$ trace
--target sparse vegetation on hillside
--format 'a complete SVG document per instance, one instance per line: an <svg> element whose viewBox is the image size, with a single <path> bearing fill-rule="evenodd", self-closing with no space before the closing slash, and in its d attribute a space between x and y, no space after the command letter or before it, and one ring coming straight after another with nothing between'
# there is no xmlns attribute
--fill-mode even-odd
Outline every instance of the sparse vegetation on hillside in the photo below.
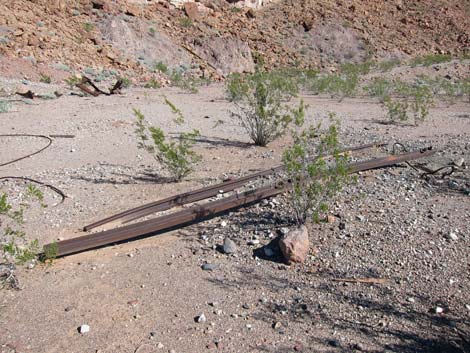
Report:
<svg viewBox="0 0 470 353"><path fill-rule="evenodd" d="M144 86L144 88L151 89L156 89L161 88L161 84L160 83L157 79L153 78L152 78L146 82Z"/></svg>
<svg viewBox="0 0 470 353"><path fill-rule="evenodd" d="M68 84L69 88L72 89L81 81L81 78L79 76L75 75L72 75L65 79L64 78L64 82Z"/></svg>
<svg viewBox="0 0 470 353"><path fill-rule="evenodd" d="M40 74L40 82L48 84L50 84L52 81L50 76L45 74Z"/></svg>
<svg viewBox="0 0 470 353"><path fill-rule="evenodd" d="M411 60L410 64L412 67L421 66L429 66L445 62L452 60L452 56L447 54L429 54L423 56L417 57Z"/></svg>

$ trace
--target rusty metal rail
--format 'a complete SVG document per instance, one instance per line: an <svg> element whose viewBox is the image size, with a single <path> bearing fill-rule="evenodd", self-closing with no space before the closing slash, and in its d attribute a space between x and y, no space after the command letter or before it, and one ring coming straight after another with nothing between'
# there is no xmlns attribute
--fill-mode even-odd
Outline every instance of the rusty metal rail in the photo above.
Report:
<svg viewBox="0 0 470 353"><path fill-rule="evenodd" d="M49 253L53 252L58 257L92 249L119 242L133 239L153 234L179 226L180 227L188 224L192 222L198 222L226 211L250 204L277 195L289 189L289 184L277 184L259 188L255 190L235 194L231 196L218 200L212 201L202 205L195 205L186 209L167 215L114 229L86 235L71 239L45 245L43 249ZM362 162L352 163L349 166L349 172L352 173L394 165L399 163L432 155L434 151L430 149L425 149L417 151L394 156L389 156L370 160Z"/></svg>
<svg viewBox="0 0 470 353"><path fill-rule="evenodd" d="M154 213L164 211L176 207L210 198L216 196L222 190L224 193L232 191L243 186L249 182L261 177L270 175L282 171L283 166L277 166L277 167L265 170L239 178L231 180L192 191L169 197L131 209L125 211L106 218L85 226L82 230L88 231L100 226L110 223L114 225L121 225L137 219ZM343 152L351 152L363 150L386 145L386 143L372 143L344 149Z"/></svg>

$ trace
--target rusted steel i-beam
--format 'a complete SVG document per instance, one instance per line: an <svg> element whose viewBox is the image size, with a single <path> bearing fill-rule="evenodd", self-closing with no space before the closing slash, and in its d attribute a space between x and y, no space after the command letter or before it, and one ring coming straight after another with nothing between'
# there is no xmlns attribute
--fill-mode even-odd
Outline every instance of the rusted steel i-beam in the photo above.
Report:
<svg viewBox="0 0 470 353"><path fill-rule="evenodd" d="M227 210L232 209L279 194L284 190L282 187L278 188L271 186L248 192L233 195L227 198L210 202L206 205L195 205L188 209L134 224L127 225L122 227L79 237L47 245L44 247L56 246L56 256L58 257L126 240L141 236L149 235L153 233L198 220L221 213Z"/></svg>
<svg viewBox="0 0 470 353"><path fill-rule="evenodd" d="M170 209L176 206L179 206L203 200L217 195L222 190L224 193L232 191L243 186L249 182L254 180L260 177L270 175L282 171L283 165L277 167L265 170L239 178L227 181L214 185L209 186L196 190L169 197L131 209L125 211L85 226L83 231L88 231L100 226L110 223L116 225L120 225L148 215ZM386 145L385 143L372 143L344 149L343 152L353 152Z"/></svg>
<svg viewBox="0 0 470 353"><path fill-rule="evenodd" d="M84 235L79 237L50 244L44 245L44 250L50 253L54 252L58 257L92 249L114 243L152 234L157 232L166 230L178 226L183 226L191 222L201 221L208 217L255 202L274 196L289 189L289 184L281 185L278 184L264 187L250 191L233 195L226 198L210 202L203 205L196 205L184 210L145 221L97 233ZM432 155L434 151L430 149L417 151L394 156L390 156L369 160L364 162L350 163L348 172L352 173L394 165L399 163Z"/></svg>

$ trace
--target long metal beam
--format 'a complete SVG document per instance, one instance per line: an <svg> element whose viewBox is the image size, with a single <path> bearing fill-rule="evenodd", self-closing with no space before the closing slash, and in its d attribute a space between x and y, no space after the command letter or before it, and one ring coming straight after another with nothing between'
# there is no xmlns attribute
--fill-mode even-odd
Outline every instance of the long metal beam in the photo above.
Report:
<svg viewBox="0 0 470 353"><path fill-rule="evenodd" d="M191 222L201 221L208 217L216 215L231 209L233 209L274 196L287 190L291 186L287 184L282 185L278 184L263 187L258 189L236 194L219 200L212 201L202 205L195 205L189 208L167 215L114 229L86 235L45 245L43 250L53 254L58 257L92 249L111 244L135 238L149 235L178 226L183 226ZM394 165L402 162L416 159L432 155L434 151L430 149L417 151L394 156L389 156L350 164L348 170L352 173Z"/></svg>
<svg viewBox="0 0 470 353"><path fill-rule="evenodd" d="M282 171L283 166L277 166L277 167L265 170L239 178L227 181L214 185L209 186L192 191L169 197L131 209L122 212L85 226L82 230L88 231L100 226L110 223L114 225L121 225L142 217L158 212L164 211L174 207L203 200L217 195L222 190L224 193L232 191L243 186L249 182L254 180L260 177L270 175ZM352 152L386 145L386 143L372 143L354 147L346 148L342 152Z"/></svg>

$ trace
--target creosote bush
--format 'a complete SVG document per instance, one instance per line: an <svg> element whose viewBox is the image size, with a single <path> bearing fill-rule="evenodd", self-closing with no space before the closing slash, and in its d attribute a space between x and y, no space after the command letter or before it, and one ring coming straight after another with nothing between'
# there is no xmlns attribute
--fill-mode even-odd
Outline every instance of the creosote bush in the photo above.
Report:
<svg viewBox="0 0 470 353"><path fill-rule="evenodd" d="M433 102L433 96L429 87L421 85L405 85L397 86L395 91L400 95L399 97L385 96L382 103L387 111L387 116L391 122L402 121L407 121L411 118L413 119L415 126L426 119L429 113L429 109Z"/></svg>
<svg viewBox="0 0 470 353"><path fill-rule="evenodd" d="M428 54L423 56L417 57L411 60L411 63L410 63L412 67L421 66L430 66L436 64L447 62L452 60L452 59L451 55L445 54Z"/></svg>
<svg viewBox="0 0 470 353"><path fill-rule="evenodd" d="M308 128L298 133L293 131L294 143L283 151L283 159L287 176L292 185L292 190L289 194L294 215L295 222L299 225L305 224L312 217L314 222L319 222L319 214L328 211L328 205L336 194L342 189L349 179L347 165L347 156L341 152L338 137L338 122L334 120L334 116L331 112L329 128L322 130L320 124ZM298 120L297 125L301 126L302 120Z"/></svg>
<svg viewBox="0 0 470 353"><path fill-rule="evenodd" d="M42 74L41 72L40 77L40 82L43 83L50 84L52 81L51 77L49 75L45 74Z"/></svg>
<svg viewBox="0 0 470 353"><path fill-rule="evenodd" d="M193 171L193 166L200 161L201 157L192 150L196 137L199 136L199 131L195 130L185 133L181 133L176 141L168 141L162 129L147 125L144 115L138 110L134 108L134 114L137 119L136 123L137 127L135 131L138 139L138 147L143 149L150 153L160 165L166 169L177 182ZM178 117L174 120L180 125L184 120L181 113L169 100L165 98L166 103Z"/></svg>
<svg viewBox="0 0 470 353"><path fill-rule="evenodd" d="M38 201L42 207L48 207L44 202L44 195L36 186L29 184L25 195L25 199L21 202L19 207L15 208L9 201L6 193L0 194L0 245L2 252L3 262L10 263L24 264L32 260L36 259L39 252L39 244L37 239L28 242L25 238L26 234L21 228L24 222L24 212L31 206L25 201Z"/></svg>
<svg viewBox="0 0 470 353"><path fill-rule="evenodd" d="M64 82L68 84L70 89L73 89L77 84L81 82L81 77L80 77L77 75L72 75L65 79L64 78Z"/></svg>
<svg viewBox="0 0 470 353"><path fill-rule="evenodd" d="M235 76L228 82L227 89L229 97L235 104L237 108L237 112L232 112L232 115L246 131L253 142L259 146L265 146L285 133L289 125L298 114L303 114L304 106L302 102L297 109L292 109L285 103L298 94L298 84L287 76L276 73L269 73L258 69L255 73L245 77Z"/></svg>

